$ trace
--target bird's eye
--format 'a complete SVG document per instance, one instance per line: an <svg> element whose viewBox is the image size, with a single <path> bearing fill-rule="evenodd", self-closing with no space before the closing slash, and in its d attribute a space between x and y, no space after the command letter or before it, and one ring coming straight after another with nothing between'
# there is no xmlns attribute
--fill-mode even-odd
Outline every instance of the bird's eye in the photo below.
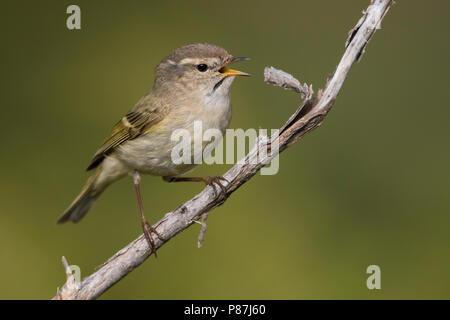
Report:
<svg viewBox="0 0 450 320"><path fill-rule="evenodd" d="M197 65L197 67L198 71L203 72L205 72L208 68L209 67L205 64L201 64Z"/></svg>

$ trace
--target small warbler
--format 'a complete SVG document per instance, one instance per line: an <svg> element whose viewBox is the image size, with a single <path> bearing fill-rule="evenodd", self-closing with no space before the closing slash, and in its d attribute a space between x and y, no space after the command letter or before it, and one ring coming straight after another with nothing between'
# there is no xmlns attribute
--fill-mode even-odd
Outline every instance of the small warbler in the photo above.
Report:
<svg viewBox="0 0 450 320"><path fill-rule="evenodd" d="M141 173L162 176L164 180L169 182L186 181L202 181L207 184L217 183L221 188L222 177L178 177L195 167L195 162L175 164L171 157L172 148L178 143L170 138L175 129L187 129L194 137L194 121L201 121L203 129L219 129L223 134L229 125L231 118L230 88L235 76L249 76L246 73L228 68L229 63L248 59L231 55L224 49L215 45L204 43L194 43L176 49L157 66L153 88L114 126L111 133L94 156L87 170L93 172L79 195L59 218L58 223L63 223L67 221L78 222L85 215L102 192L112 183L128 175L132 175L137 195L143 232L152 251L154 251L153 233L160 237L156 231L147 221L144 215L139 183ZM203 149L207 144L203 143Z"/></svg>

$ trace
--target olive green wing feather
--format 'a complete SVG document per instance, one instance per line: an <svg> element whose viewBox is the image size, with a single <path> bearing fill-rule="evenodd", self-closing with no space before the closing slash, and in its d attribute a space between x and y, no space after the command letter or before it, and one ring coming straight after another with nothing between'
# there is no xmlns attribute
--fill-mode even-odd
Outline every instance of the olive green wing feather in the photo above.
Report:
<svg viewBox="0 0 450 320"><path fill-rule="evenodd" d="M112 153L117 147L127 141L138 137L156 123L162 120L163 114L155 110L141 110L137 111L132 111L127 114L114 126L110 135L105 141L98 151L95 154L90 164L87 169L88 171L94 169L103 161L105 157Z"/></svg>

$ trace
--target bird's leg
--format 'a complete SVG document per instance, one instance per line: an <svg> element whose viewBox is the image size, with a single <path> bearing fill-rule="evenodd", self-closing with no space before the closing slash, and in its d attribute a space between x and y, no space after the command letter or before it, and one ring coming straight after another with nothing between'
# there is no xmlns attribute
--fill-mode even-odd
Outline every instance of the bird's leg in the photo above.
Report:
<svg viewBox="0 0 450 320"><path fill-rule="evenodd" d="M130 175L132 176L137 196L140 213L141 218L141 222L144 235L152 252L154 252L156 258L156 250L153 239L152 234L153 233L161 240L163 240L161 236L158 233L155 228L154 228L149 224L144 215L143 204L140 191L140 174L136 171L132 171L134 172Z"/></svg>
<svg viewBox="0 0 450 320"><path fill-rule="evenodd" d="M219 186L221 190L221 196L225 197L227 194L226 188L225 187L222 183L222 181L226 181L228 184L228 182L224 177L220 176L208 177L210 176L204 177L169 177L165 176L167 177L163 177L163 180L169 182L202 182L206 184L212 186L217 197L217 195L215 185Z"/></svg>

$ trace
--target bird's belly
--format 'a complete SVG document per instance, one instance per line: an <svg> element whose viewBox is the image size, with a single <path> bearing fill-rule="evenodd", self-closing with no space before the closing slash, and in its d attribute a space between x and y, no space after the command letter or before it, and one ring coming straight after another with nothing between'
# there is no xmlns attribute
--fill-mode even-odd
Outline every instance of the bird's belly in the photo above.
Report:
<svg viewBox="0 0 450 320"><path fill-rule="evenodd" d="M194 141L191 139L191 147L189 151L191 156L189 161L174 161L172 154L174 147L179 148L181 142L180 138L175 139L174 133L176 129L182 129L193 138L198 132L200 126L193 124L197 121L201 121L201 138L207 129L217 129L224 133L230 122L231 118L231 109L228 107L221 112L213 112L209 113L202 112L200 117L194 113L180 115L174 114L167 117L147 133L135 139L129 141L117 148L117 154L118 158L130 167L143 173L159 176L177 176L185 173L193 169L199 163L194 161L196 159L202 159L203 152L206 146L212 150L209 145L211 141L202 141L200 148L194 146ZM172 125L175 123L179 124L175 127ZM220 140L213 142L218 143Z"/></svg>
<svg viewBox="0 0 450 320"><path fill-rule="evenodd" d="M192 169L195 165L187 164L177 164L172 161L171 155L173 147L177 144L170 140L170 136L167 138L150 133L133 140L129 141L125 144L119 147L117 151L117 155L121 161L125 162L130 167L143 173L159 176L174 176L179 175Z"/></svg>

